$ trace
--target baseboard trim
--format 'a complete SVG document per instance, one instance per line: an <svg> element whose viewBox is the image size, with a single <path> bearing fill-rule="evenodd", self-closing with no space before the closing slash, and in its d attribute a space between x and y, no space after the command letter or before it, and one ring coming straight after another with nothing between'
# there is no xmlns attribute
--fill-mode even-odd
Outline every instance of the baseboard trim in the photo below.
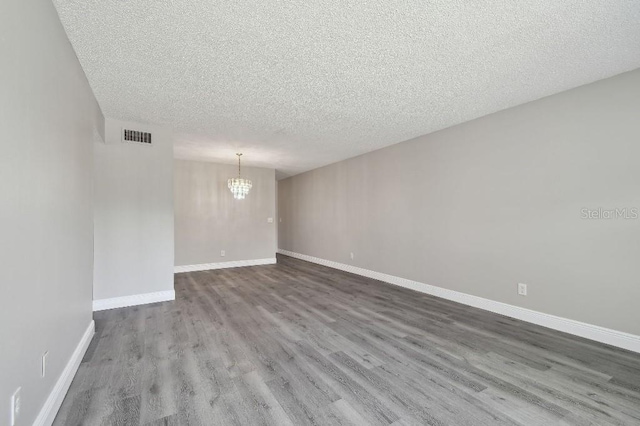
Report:
<svg viewBox="0 0 640 426"><path fill-rule="evenodd" d="M33 424L35 426L48 426L52 425L75 375L86 352L95 332L95 324L93 319L89 324L76 348L44 404Z"/></svg>
<svg viewBox="0 0 640 426"><path fill-rule="evenodd" d="M213 263L189 265L174 266L174 273L179 273L201 271L219 269L252 266L275 264L278 260L275 258L268 258L264 259L243 260Z"/></svg>
<svg viewBox="0 0 640 426"><path fill-rule="evenodd" d="M278 249L278 253L292 257L385 282L460 303L496 313L574 335L621 348L640 353L640 336L548 314L451 290L370 270L285 250Z"/></svg>
<svg viewBox="0 0 640 426"><path fill-rule="evenodd" d="M172 290L157 292L133 295L113 298L93 300L93 311L100 311L110 309L126 307L152 303L176 300L175 299L175 291Z"/></svg>

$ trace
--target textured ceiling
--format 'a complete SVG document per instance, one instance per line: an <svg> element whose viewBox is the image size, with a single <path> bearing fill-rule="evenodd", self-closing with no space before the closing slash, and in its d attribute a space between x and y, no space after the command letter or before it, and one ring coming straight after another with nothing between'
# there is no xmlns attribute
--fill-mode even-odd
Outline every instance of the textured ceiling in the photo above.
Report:
<svg viewBox="0 0 640 426"><path fill-rule="evenodd" d="M640 67L640 1L636 0L395 0L303 0L220 1L212 0L54 0L62 21L106 117L170 125L177 129L175 157L234 163L236 151L244 151L243 164L276 168L280 178L399 142L554 93Z"/></svg>

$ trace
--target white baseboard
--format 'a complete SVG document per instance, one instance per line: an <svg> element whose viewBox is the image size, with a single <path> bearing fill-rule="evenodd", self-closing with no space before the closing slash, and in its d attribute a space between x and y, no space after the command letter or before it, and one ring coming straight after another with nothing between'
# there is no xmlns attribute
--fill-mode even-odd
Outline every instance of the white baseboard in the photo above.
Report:
<svg viewBox="0 0 640 426"><path fill-rule="evenodd" d="M219 269L261 265L274 264L277 262L277 258L268 258L264 259L244 260L213 263L209 263L192 265L183 265L174 267L174 273L192 272Z"/></svg>
<svg viewBox="0 0 640 426"><path fill-rule="evenodd" d="M588 339L640 353L640 336L577 321L540 312L447 289L349 265L284 250L278 248L278 253L303 260L337 269L400 286L424 293L496 313Z"/></svg>
<svg viewBox="0 0 640 426"><path fill-rule="evenodd" d="M95 324L92 319L83 335L81 339L51 392L33 424L35 426L48 426L52 425L54 420L75 375L86 352L95 332Z"/></svg>
<svg viewBox="0 0 640 426"><path fill-rule="evenodd" d="M170 290L166 291L157 292L133 295L113 298L93 300L93 311L98 311L110 309L126 307L152 303L176 300L175 299L175 290Z"/></svg>

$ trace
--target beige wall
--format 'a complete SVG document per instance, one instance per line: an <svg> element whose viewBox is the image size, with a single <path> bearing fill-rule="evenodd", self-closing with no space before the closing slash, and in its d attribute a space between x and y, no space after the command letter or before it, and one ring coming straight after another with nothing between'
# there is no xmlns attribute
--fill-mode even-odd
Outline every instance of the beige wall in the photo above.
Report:
<svg viewBox="0 0 640 426"><path fill-rule="evenodd" d="M582 220L582 208L640 208L640 69L629 73L516 107L400 144L279 181L279 245L281 249L344 263L555 315L640 335L640 219ZM518 296L516 290L518 282L529 284L529 296Z"/></svg>
<svg viewBox="0 0 640 426"><path fill-rule="evenodd" d="M2 153L0 157L0 290L0 425L10 425L10 396L21 386L22 406L17 425L32 425L92 319L93 214L92 207L92 141L104 133L102 114L51 2L44 1L3 0L0 9L0 138ZM41 378L41 359L45 351L49 351L46 376Z"/></svg>
<svg viewBox="0 0 640 426"><path fill-rule="evenodd" d="M275 200L275 169L242 167L242 176L252 180L253 186L248 196L243 200L235 200L227 187L227 179L237 176L237 166L194 161L176 160L174 165L175 243L175 265L193 265L241 260L249 260L275 258L276 245ZM274 218L274 223L268 223L268 218ZM225 256L221 257L221 250L225 250Z"/></svg>
<svg viewBox="0 0 640 426"><path fill-rule="evenodd" d="M94 300L173 290L173 262L174 258L172 173L173 169L173 138L171 130L163 127L151 126L106 119L106 143L94 143L95 187L95 247ZM151 132L153 144L147 145L121 142L121 131L122 127Z"/></svg>

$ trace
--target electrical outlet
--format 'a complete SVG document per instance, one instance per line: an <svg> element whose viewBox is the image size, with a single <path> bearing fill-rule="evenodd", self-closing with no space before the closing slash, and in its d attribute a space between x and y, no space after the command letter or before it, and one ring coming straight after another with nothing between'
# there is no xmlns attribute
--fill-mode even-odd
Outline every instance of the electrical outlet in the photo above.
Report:
<svg viewBox="0 0 640 426"><path fill-rule="evenodd" d="M41 372L41 376L43 379L46 375L46 367L48 355L48 351L47 351L43 354L42 359Z"/></svg>
<svg viewBox="0 0 640 426"><path fill-rule="evenodd" d="M518 286L518 294L523 296L527 296L527 284L519 283Z"/></svg>
<svg viewBox="0 0 640 426"><path fill-rule="evenodd" d="M353 260L354 258L354 254L352 251L350 254L350 259Z"/></svg>
<svg viewBox="0 0 640 426"><path fill-rule="evenodd" d="M282 223L282 219L280 216L279 221L281 223Z"/></svg>
<svg viewBox="0 0 640 426"><path fill-rule="evenodd" d="M267 220L268 223L273 223L273 218L271 217L270 216Z"/></svg>
<svg viewBox="0 0 640 426"><path fill-rule="evenodd" d="M225 250L221 250L221 255L220 253L221 257L225 257L226 253Z"/></svg>
<svg viewBox="0 0 640 426"><path fill-rule="evenodd" d="M15 426L20 413L21 407L21 387L19 387L14 393L11 398L11 426Z"/></svg>

